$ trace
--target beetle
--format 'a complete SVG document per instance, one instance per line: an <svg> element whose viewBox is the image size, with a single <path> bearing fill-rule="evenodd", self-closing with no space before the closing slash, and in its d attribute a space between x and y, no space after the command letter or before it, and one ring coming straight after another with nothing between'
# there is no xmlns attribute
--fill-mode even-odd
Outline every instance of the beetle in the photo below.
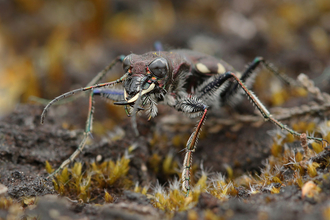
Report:
<svg viewBox="0 0 330 220"><path fill-rule="evenodd" d="M192 118L200 117L199 121L186 144L182 175L182 188L188 195L190 190L190 171L192 163L192 155L196 148L201 128L206 119L207 112L211 109L217 110L221 106L229 104L234 105L245 95L259 111L264 119L270 121L280 128L295 136L300 136L301 134L283 124L274 118L267 109L257 97L250 89L252 86L254 77L256 76L256 68L261 65L273 73L284 82L290 85L295 85L295 81L287 76L278 72L261 57L256 57L248 66L245 71L241 73L235 70L231 65L220 59L202 53L189 50L174 50L170 51L160 51L148 52L142 55L132 54L125 56L119 56L114 60L91 81L88 86L70 91L61 95L50 101L43 111L41 117L41 124L43 123L48 109L54 103L81 92L89 92L89 103L88 116L84 136L77 149L51 176L58 172L74 160L83 149L89 136L92 131L92 127L94 107L94 96L98 95L114 101L114 105L124 105L128 116L132 115L133 123L133 127L137 135L135 116L138 111L146 111L150 118L157 116L157 104L160 103L170 106ZM115 81L103 83L99 83L104 76L108 73L115 64L122 62L125 74ZM124 86L122 90L115 89L113 86L120 83ZM308 139L314 140L322 142L322 138L307 136Z"/></svg>

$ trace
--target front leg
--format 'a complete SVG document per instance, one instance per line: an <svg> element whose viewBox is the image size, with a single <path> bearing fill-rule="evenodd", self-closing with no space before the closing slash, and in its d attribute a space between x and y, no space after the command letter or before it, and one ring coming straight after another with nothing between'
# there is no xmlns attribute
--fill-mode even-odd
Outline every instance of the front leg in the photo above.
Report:
<svg viewBox="0 0 330 220"><path fill-rule="evenodd" d="M110 89L95 89L90 92L89 97L89 102L88 115L82 141L80 143L78 147L70 157L63 162L62 163L59 168L54 171L53 173L48 176L48 178L50 178L57 174L69 164L73 162L76 157L80 154L85 146L87 141L89 137L92 133L93 124L94 104L94 95L102 96L103 97L109 100L116 101L122 100L124 96L124 91L122 90Z"/></svg>
<svg viewBox="0 0 330 220"><path fill-rule="evenodd" d="M183 99L175 106L178 111L182 111L187 114L191 117L195 117L198 115L202 115L201 118L194 131L191 135L186 144L186 152L183 164L182 179L182 185L183 191L187 192L187 196L189 195L190 187L189 180L190 182L190 171L192 163L192 153L195 151L199 136L201 129L202 126L206 118L207 110L208 106L207 106L200 100L194 97L191 98Z"/></svg>

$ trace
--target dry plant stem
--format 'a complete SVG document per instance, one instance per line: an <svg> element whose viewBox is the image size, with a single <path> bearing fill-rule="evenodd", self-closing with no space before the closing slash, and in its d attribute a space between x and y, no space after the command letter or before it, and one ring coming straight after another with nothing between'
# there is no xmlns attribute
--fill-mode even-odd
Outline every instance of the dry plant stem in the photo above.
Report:
<svg viewBox="0 0 330 220"><path fill-rule="evenodd" d="M308 157L310 156L309 151L307 137L306 133L302 133L300 136L301 145L304 150L305 157L309 158Z"/></svg>
<svg viewBox="0 0 330 220"><path fill-rule="evenodd" d="M319 101L325 103L329 103L330 101L330 95L326 93L322 93L319 88L315 86L313 81L308 78L308 76L302 73L297 77L298 82L300 82L303 87Z"/></svg>

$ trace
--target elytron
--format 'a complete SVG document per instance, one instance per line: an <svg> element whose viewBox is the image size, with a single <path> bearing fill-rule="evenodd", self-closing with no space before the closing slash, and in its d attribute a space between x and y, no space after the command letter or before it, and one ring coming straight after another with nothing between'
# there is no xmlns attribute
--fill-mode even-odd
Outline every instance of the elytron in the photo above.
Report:
<svg viewBox="0 0 330 220"><path fill-rule="evenodd" d="M192 155L196 148L201 128L206 119L206 115L210 109L217 111L222 105L234 105L240 101L244 95L249 99L261 114L264 119L270 121L280 128L295 136L300 136L301 134L289 128L274 118L253 92L250 91L256 73L255 71L258 66L262 65L287 84L294 84L294 80L278 72L267 63L263 58L259 57L255 58L242 73L238 72L230 65L224 61L208 55L188 50L175 50L166 52L165 51L149 52L141 55L131 54L127 56L119 56L113 61L90 82L87 87L82 88L70 91L57 97L48 103L41 116L41 123L43 123L48 109L53 104L58 101L80 92L89 92L89 109L84 136L76 151L66 160L62 164L52 175L58 172L75 159L79 153L83 150L87 140L92 131L92 127L94 107L94 96L98 95L114 101L114 105L124 105L127 115L131 115L134 120L137 111L146 111L150 119L157 115L157 104L169 105L179 111L184 113L190 117L199 117L200 119L198 123L186 144L182 175L182 187L189 195L190 187L190 171L192 163ZM115 81L103 83L99 83L101 80L111 69L118 62L123 63L124 75ZM113 86L120 83L124 86L122 90L115 89ZM306 138L318 141L322 141L323 139L309 136ZM138 134L136 126L133 119L133 125L134 129Z"/></svg>

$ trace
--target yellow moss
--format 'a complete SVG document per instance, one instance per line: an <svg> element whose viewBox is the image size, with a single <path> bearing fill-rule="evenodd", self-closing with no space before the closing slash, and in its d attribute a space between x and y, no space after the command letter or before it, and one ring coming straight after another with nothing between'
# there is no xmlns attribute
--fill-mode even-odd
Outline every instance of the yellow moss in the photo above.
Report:
<svg viewBox="0 0 330 220"><path fill-rule="evenodd" d="M320 166L318 163L314 162L312 163L308 163L307 166L307 173L308 173L310 177L316 177L318 175L317 172L316 168Z"/></svg>
<svg viewBox="0 0 330 220"><path fill-rule="evenodd" d="M187 219L190 220L196 220L200 219L198 214L195 210L191 209L193 210L189 210L187 213Z"/></svg>
<svg viewBox="0 0 330 220"><path fill-rule="evenodd" d="M294 95L294 96L305 97L308 95L308 91L304 88L300 87L297 87L292 90L292 91Z"/></svg>
<svg viewBox="0 0 330 220"><path fill-rule="evenodd" d="M314 151L314 152L318 154L319 153L323 151L323 144L317 143L318 142L314 142L311 144Z"/></svg>
<svg viewBox="0 0 330 220"><path fill-rule="evenodd" d="M80 187L78 193L80 195L77 197L85 202L88 202L90 197L90 191L91 179L91 175L88 175L86 178L82 179L81 179L80 183Z"/></svg>
<svg viewBox="0 0 330 220"><path fill-rule="evenodd" d="M10 203L7 203L7 207L6 205L5 209L8 210L8 216L7 214L6 219L10 220L15 219L22 219L23 215L23 209L21 205L17 203L11 202L6 198L5 199ZM2 200L1 196L0 198L0 202Z"/></svg>
<svg viewBox="0 0 330 220"><path fill-rule="evenodd" d="M134 188L134 192L136 193L140 193L142 189L141 188L138 183L137 183Z"/></svg>
<svg viewBox="0 0 330 220"><path fill-rule="evenodd" d="M236 196L238 193L234 186L232 182L229 182L228 184L222 181L215 181L217 182L213 182L212 186L209 186L208 188L208 192L212 195L216 197L221 200L225 200L229 198L229 196Z"/></svg>
<svg viewBox="0 0 330 220"><path fill-rule="evenodd" d="M104 198L106 203L113 203L114 199L107 191L105 191L105 195Z"/></svg>
<svg viewBox="0 0 330 220"><path fill-rule="evenodd" d="M66 166L62 171L60 175L57 175L57 179L58 179L60 183L66 183L69 179L69 174L68 169Z"/></svg>
<svg viewBox="0 0 330 220"><path fill-rule="evenodd" d="M226 219L220 216L218 216L210 210L208 209L204 211L204 220L219 220ZM230 217L230 213L226 213L226 217L230 218L231 216L232 218L232 214Z"/></svg>
<svg viewBox="0 0 330 220"><path fill-rule="evenodd" d="M155 153L149 158L148 163L149 165L154 172L157 173L159 172L159 168L161 163L161 156Z"/></svg>
<svg viewBox="0 0 330 220"><path fill-rule="evenodd" d="M173 161L173 156L172 154L168 154L165 158L163 162L162 168L165 175L171 175L177 173L178 167L178 166L177 162Z"/></svg>
<svg viewBox="0 0 330 220"><path fill-rule="evenodd" d="M280 192L280 188L281 187L277 188L273 186L270 191L271 191L272 194L278 194Z"/></svg>
<svg viewBox="0 0 330 220"><path fill-rule="evenodd" d="M172 143L174 146L174 147L178 148L182 146L183 144L182 140L183 140L182 136L178 134L179 135L175 135L172 139Z"/></svg>
<svg viewBox="0 0 330 220"><path fill-rule="evenodd" d="M61 195L65 195L65 192L67 192L64 186L64 184L60 183L59 186L58 191Z"/></svg>
<svg viewBox="0 0 330 220"><path fill-rule="evenodd" d="M54 170L48 161L45 162L45 167L46 171L50 174L54 172Z"/></svg>
<svg viewBox="0 0 330 220"><path fill-rule="evenodd" d="M148 187L142 187L138 185L140 184L137 183L134 188L134 192L136 193L140 193L144 195L146 195L148 191Z"/></svg>
<svg viewBox="0 0 330 220"><path fill-rule="evenodd" d="M282 145L278 145L277 143L273 143L272 147L271 148L271 154L275 157L280 157L282 153Z"/></svg>
<svg viewBox="0 0 330 220"><path fill-rule="evenodd" d="M159 134L155 133L154 132L153 137L149 142L150 146L152 147L157 143L158 135Z"/></svg>
<svg viewBox="0 0 330 220"><path fill-rule="evenodd" d="M226 163L225 168L226 170L228 175L228 179L233 179L233 171L232 167L231 167L227 164Z"/></svg>
<svg viewBox="0 0 330 220"><path fill-rule="evenodd" d="M278 183L282 183L282 181L280 180L281 179L276 176L275 175L272 179L272 182Z"/></svg>
<svg viewBox="0 0 330 220"><path fill-rule="evenodd" d="M303 187L304 183L304 182L300 174L296 172L295 172L294 176L294 180L297 185L301 188Z"/></svg>
<svg viewBox="0 0 330 220"><path fill-rule="evenodd" d="M173 173L172 164L173 160L173 156L172 154L168 154L165 158L164 162L163 163L162 168L165 174L171 174Z"/></svg>
<svg viewBox="0 0 330 220"><path fill-rule="evenodd" d="M59 187L57 182L54 178L52 181L54 185L54 189L57 191L59 191Z"/></svg>
<svg viewBox="0 0 330 220"><path fill-rule="evenodd" d="M297 140L296 137L290 134L287 134L286 139L285 137L285 142L290 143L291 143Z"/></svg>
<svg viewBox="0 0 330 220"><path fill-rule="evenodd" d="M143 187L141 193L141 194L146 195L148 191L148 187Z"/></svg>
<svg viewBox="0 0 330 220"><path fill-rule="evenodd" d="M330 142L330 132L324 137L323 137L326 141ZM328 121L327 124L328 127L330 127L330 121Z"/></svg>
<svg viewBox="0 0 330 220"><path fill-rule="evenodd" d="M272 103L272 105L279 106L277 105L282 105L287 99L289 97L288 93L285 89L281 89L281 90L277 92L272 94L272 99L271 97Z"/></svg>
<svg viewBox="0 0 330 220"><path fill-rule="evenodd" d="M10 198L8 198L0 196L0 209L3 209L8 210L11 205L13 204L13 200Z"/></svg>
<svg viewBox="0 0 330 220"><path fill-rule="evenodd" d="M84 202L90 201L92 192L96 188L100 188L102 189L110 187L126 188L130 187L132 182L127 176L129 169L129 165L130 159L126 156L124 156L115 162L111 160L110 161L106 161L100 164L94 163L87 167L86 171L82 172L82 164L77 162L71 169L64 168L60 174L56 175L56 177L53 181L55 190L61 194L61 195L72 196ZM104 197L108 199L107 195Z"/></svg>
<svg viewBox="0 0 330 220"><path fill-rule="evenodd" d="M130 154L138 147L134 144L132 145L128 148L128 153Z"/></svg>
<svg viewBox="0 0 330 220"><path fill-rule="evenodd" d="M190 192L188 197L186 197L186 193L181 190L176 188L174 189L169 188L168 191L156 192L154 196L151 199L154 206L155 207L160 209L166 212L172 213L175 211L182 211L190 209L193 205L197 203L200 194L200 190L194 190Z"/></svg>
<svg viewBox="0 0 330 220"><path fill-rule="evenodd" d="M239 177L234 180L235 182L234 181L235 185L237 185L247 187L252 184L252 183L254 180L253 178L245 174L243 174L243 175Z"/></svg>
<svg viewBox="0 0 330 220"><path fill-rule="evenodd" d="M302 161L303 157L303 154L301 152L297 152L295 155L295 161L298 162Z"/></svg>
<svg viewBox="0 0 330 220"><path fill-rule="evenodd" d="M315 130L316 126L317 125L313 122L310 122L300 121L292 125L293 130L297 131L312 132Z"/></svg>
<svg viewBox="0 0 330 220"><path fill-rule="evenodd" d="M170 203L168 205L169 207L173 207L169 209L172 210L170 209L174 210L172 211L177 210L179 211L186 210L186 207L184 206L185 202L185 195L183 195L184 193L179 189L175 189L170 191L168 195L168 201L166 202Z"/></svg>
<svg viewBox="0 0 330 220"><path fill-rule="evenodd" d="M198 183L196 183L194 188L198 189L196 188L198 188L203 192L207 190L207 176L204 172L202 175L197 182Z"/></svg>
<svg viewBox="0 0 330 220"><path fill-rule="evenodd" d="M112 185L116 182L122 178L124 178L127 174L129 170L129 165L130 159L126 158L128 157L123 156L122 158L116 161L116 163L110 160L108 163L107 171L106 173L108 177L106 180L106 181L108 185Z"/></svg>
<svg viewBox="0 0 330 220"><path fill-rule="evenodd" d="M323 216L323 219L326 220L330 220L330 207L329 206L325 208L324 208L322 212Z"/></svg>
<svg viewBox="0 0 330 220"><path fill-rule="evenodd" d="M35 204L36 198L37 197L26 197L22 199L23 206L29 206Z"/></svg>
<svg viewBox="0 0 330 220"><path fill-rule="evenodd" d="M82 164L78 162L77 161L74 165L74 166L71 171L74 176L79 177L81 174L82 168Z"/></svg>

